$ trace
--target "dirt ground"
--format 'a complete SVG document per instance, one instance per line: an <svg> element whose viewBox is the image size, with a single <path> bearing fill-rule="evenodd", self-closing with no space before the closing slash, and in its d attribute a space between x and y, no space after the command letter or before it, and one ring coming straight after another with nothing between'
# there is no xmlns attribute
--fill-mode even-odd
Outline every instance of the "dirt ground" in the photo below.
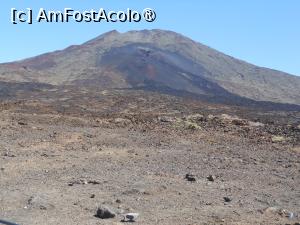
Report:
<svg viewBox="0 0 300 225"><path fill-rule="evenodd" d="M52 225L85 224L124 224L121 220L124 213L140 213L135 224L189 225L204 224L296 224L300 222L300 149L299 136L300 132L296 127L292 133L272 134L267 126L259 123L245 121L223 116L215 117L211 115L200 116L190 119L184 115L180 116L155 117L138 122L130 117L84 116L76 114L41 112L38 106L31 106L36 112L16 103L2 107L0 114L0 218L23 225L46 224ZM95 215L99 205L105 205L117 213L116 217L111 219L99 219ZM184 179L188 173L196 180L194 182Z"/></svg>

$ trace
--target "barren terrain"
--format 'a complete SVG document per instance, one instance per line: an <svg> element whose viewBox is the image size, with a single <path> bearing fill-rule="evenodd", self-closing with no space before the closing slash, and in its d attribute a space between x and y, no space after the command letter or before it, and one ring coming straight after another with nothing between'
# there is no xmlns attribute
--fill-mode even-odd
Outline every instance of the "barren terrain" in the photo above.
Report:
<svg viewBox="0 0 300 225"><path fill-rule="evenodd" d="M187 225L192 224L295 224L299 223L300 207L300 113L296 111L274 111L210 104L197 100L148 92L130 91L112 91L108 90L97 93L87 92L83 90L70 92L66 89L24 93L20 92L12 99L2 99L0 117L0 218L23 225L44 224L54 225L81 224L121 224L123 213L140 213L135 224ZM96 218L97 206L106 205L116 213L116 217L109 219Z"/></svg>

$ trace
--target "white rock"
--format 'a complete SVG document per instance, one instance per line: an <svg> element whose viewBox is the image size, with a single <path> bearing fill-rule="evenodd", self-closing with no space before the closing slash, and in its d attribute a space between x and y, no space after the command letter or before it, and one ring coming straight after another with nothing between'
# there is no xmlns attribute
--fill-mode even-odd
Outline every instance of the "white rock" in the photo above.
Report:
<svg viewBox="0 0 300 225"><path fill-rule="evenodd" d="M122 221L125 222L135 222L139 215L139 213L126 213L128 214L124 214L123 217L124 217Z"/></svg>

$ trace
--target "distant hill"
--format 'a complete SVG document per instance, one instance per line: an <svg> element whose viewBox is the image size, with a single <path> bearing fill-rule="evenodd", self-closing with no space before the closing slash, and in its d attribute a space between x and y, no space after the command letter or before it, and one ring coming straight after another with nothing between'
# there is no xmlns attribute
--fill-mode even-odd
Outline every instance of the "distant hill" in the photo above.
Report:
<svg viewBox="0 0 300 225"><path fill-rule="evenodd" d="M293 104L300 105L300 77L295 76L282 72L256 66L231 57L174 32L161 30L144 30L142 31L132 31L124 33L113 31L104 34L81 45L71 46L63 50L49 53L17 62L0 64L0 81L11 83L29 83L48 85L72 85L103 89L125 88L148 89L159 91L167 91L171 93L182 92L192 95L222 100L222 98L233 101L240 101L246 98L251 100Z"/></svg>

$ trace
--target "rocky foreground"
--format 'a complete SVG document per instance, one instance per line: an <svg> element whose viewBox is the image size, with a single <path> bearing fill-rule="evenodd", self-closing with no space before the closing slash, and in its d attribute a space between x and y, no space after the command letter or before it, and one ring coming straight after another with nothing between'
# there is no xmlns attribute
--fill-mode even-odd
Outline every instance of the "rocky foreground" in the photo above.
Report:
<svg viewBox="0 0 300 225"><path fill-rule="evenodd" d="M164 224L168 225L211 224L300 224L300 128L295 121L287 124L274 122L268 120L279 115L260 117L256 120L249 114L247 118L242 117L244 110L231 115L215 110L195 113L190 106L189 114L181 104L182 113L171 113L164 110L166 106L154 113L134 113L127 102L127 110L114 114L92 113L87 105L83 113L70 113L67 106L63 111L54 112L55 108L36 101L1 104L0 117L0 218L24 225L29 224L121 224L128 222L139 224ZM115 110L123 105L120 101L115 105ZM293 117L286 116L287 121ZM138 110L143 111L141 105Z"/></svg>

